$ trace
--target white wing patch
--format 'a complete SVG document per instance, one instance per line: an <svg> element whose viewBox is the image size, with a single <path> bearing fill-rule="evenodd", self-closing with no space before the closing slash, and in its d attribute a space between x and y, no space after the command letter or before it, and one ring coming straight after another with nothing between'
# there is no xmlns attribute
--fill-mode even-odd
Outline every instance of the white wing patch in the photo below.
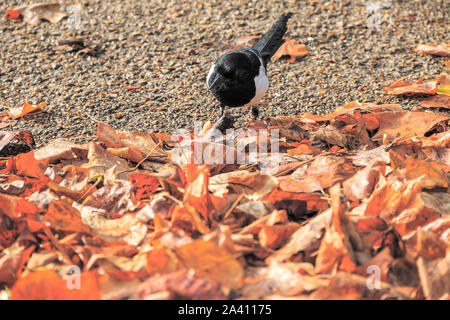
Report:
<svg viewBox="0 0 450 320"><path fill-rule="evenodd" d="M267 92L269 82L266 74L266 70L261 60L261 65L259 70L259 74L255 78L254 80L256 89L255 95L253 98L246 106L254 106L258 105L260 101L265 94L266 90Z"/></svg>
<svg viewBox="0 0 450 320"><path fill-rule="evenodd" d="M215 70L216 65L214 63L211 67L207 76L207 79L206 80L208 88L210 88L209 85L209 81L212 75Z"/></svg>

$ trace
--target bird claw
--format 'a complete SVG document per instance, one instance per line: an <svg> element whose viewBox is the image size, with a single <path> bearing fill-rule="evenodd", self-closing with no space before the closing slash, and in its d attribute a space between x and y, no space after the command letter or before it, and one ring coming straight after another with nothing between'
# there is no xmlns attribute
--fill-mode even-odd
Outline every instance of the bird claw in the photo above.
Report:
<svg viewBox="0 0 450 320"><path fill-rule="evenodd" d="M218 130L224 134L227 129L233 128L234 122L235 121L233 116L229 115L228 113L224 113L213 126L214 129Z"/></svg>
<svg viewBox="0 0 450 320"><path fill-rule="evenodd" d="M257 120L259 115L259 108L257 106L253 106L251 109L251 113L253 120Z"/></svg>

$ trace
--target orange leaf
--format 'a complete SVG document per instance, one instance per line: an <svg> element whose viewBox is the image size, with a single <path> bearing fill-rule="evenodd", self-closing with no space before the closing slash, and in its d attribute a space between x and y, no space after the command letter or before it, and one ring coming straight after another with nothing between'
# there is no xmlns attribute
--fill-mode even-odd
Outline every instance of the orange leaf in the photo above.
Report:
<svg viewBox="0 0 450 320"><path fill-rule="evenodd" d="M440 45L432 44L427 44L429 45L422 44L418 45L415 49L418 53L427 55L448 56L450 56L450 44L446 44L444 43Z"/></svg>
<svg viewBox="0 0 450 320"><path fill-rule="evenodd" d="M60 278L54 270L42 270L40 271L32 272L25 277L18 280L11 291L11 298L14 300L100 300L100 295L97 277L95 272L87 272L80 274L79 283L79 288L77 285L77 281L73 277L73 284L71 279L65 280Z"/></svg>
<svg viewBox="0 0 450 320"><path fill-rule="evenodd" d="M258 234L258 238L262 246L267 248L276 249L282 246L289 238L300 226L299 224L291 222L293 223L288 223L284 225L279 225L265 226L260 230Z"/></svg>
<svg viewBox="0 0 450 320"><path fill-rule="evenodd" d="M175 271L180 267L180 263L174 254L167 249L163 247L159 247L147 253L147 264L146 269L149 275L159 274L163 274Z"/></svg>
<svg viewBox="0 0 450 320"><path fill-rule="evenodd" d="M439 122L450 119L449 116L418 111L414 112L402 111L383 111L385 112L373 113L372 115L377 118L380 123L379 131L373 137L374 140L381 140L384 134L386 134L389 141L401 140L418 136L422 136L430 130Z"/></svg>
<svg viewBox="0 0 450 320"><path fill-rule="evenodd" d="M450 109L450 96L444 95L437 95L428 98L420 102L421 106L429 108L441 108Z"/></svg>
<svg viewBox="0 0 450 320"><path fill-rule="evenodd" d="M378 119L375 117L369 114L364 114L363 117L365 125L368 130L376 130L379 126L380 125Z"/></svg>
<svg viewBox="0 0 450 320"><path fill-rule="evenodd" d="M224 249L219 247L211 241L200 240L196 240L192 242L176 248L176 254L187 267L195 270L198 276L214 280L219 282L224 286L228 288L234 288L239 287L242 283L244 272L243 268L239 262L228 252Z"/></svg>
<svg viewBox="0 0 450 320"><path fill-rule="evenodd" d="M311 146L307 144L300 144L299 146L293 149L288 149L287 151L289 155L315 155L321 153L321 151L319 148Z"/></svg>
<svg viewBox="0 0 450 320"><path fill-rule="evenodd" d="M384 88L384 91L390 94L399 95L410 93L431 94L435 94L437 87L437 80L434 80L423 83L423 79L419 79L416 83L406 82L401 81L403 80L398 80L389 86Z"/></svg>
<svg viewBox="0 0 450 320"><path fill-rule="evenodd" d="M331 273L335 268L349 272L353 272L358 264L360 264L361 260L369 256L369 249L357 231L354 223L347 218L345 205L340 202L340 185L335 185L330 190L332 206L332 222L331 227L327 229L320 246L316 260L315 272L324 273Z"/></svg>
<svg viewBox="0 0 450 320"><path fill-rule="evenodd" d="M4 214L13 220L24 215L33 217L38 214L41 210L37 208L34 204L20 197L0 193L0 213Z"/></svg>
<svg viewBox="0 0 450 320"><path fill-rule="evenodd" d="M144 199L149 199L153 193L157 190L160 185L158 179L153 176L149 174L143 173L133 173L129 176L129 180L136 189L136 201L138 202Z"/></svg>
<svg viewBox="0 0 450 320"><path fill-rule="evenodd" d="M24 107L12 108L9 111L10 116L14 119L17 119L29 113L43 108L46 104L46 102L43 102L35 106L33 106L27 102L25 102L23 106Z"/></svg>
<svg viewBox="0 0 450 320"><path fill-rule="evenodd" d="M66 201L62 200L58 200L50 203L47 213L43 217L44 220L50 222L50 224L53 229L66 231L77 232L89 232L90 230L89 226L83 223L80 213L74 207Z"/></svg>
<svg viewBox="0 0 450 320"><path fill-rule="evenodd" d="M209 214L212 206L210 202L209 195L208 185L209 181L209 169L208 165L202 165L188 164L187 167L186 180L187 178L187 185L184 197L184 201L190 203L201 215L207 222L210 219Z"/></svg>
<svg viewBox="0 0 450 320"><path fill-rule="evenodd" d="M296 40L294 39L287 38L283 44L277 51L274 55L272 59L276 60L280 59L283 56L290 56L289 62L293 62L298 58L300 58L307 55L308 51L305 44L297 44Z"/></svg>

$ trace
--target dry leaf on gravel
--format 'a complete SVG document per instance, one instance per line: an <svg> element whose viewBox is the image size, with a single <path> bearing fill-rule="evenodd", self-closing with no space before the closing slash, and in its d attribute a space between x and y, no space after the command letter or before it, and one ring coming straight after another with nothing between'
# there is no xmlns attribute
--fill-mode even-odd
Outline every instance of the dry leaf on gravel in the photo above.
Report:
<svg viewBox="0 0 450 320"><path fill-rule="evenodd" d="M60 3L39 3L35 4L27 5L10 10L7 13L7 19L16 19L22 16L24 21L29 24L33 26L37 25L41 20L45 20L50 22L54 24L57 23L65 17L67 16L67 13L62 10Z"/></svg>
<svg viewBox="0 0 450 320"><path fill-rule="evenodd" d="M418 45L415 49L418 53L428 55L446 56L450 56L450 44L443 43L439 45L433 44L427 44L429 45L422 44Z"/></svg>
<svg viewBox="0 0 450 320"><path fill-rule="evenodd" d="M26 102L25 102L23 106L24 107L10 108L8 112L11 118L13 119L17 119L22 117L27 114L43 108L46 104L46 102L43 102L35 106L32 105Z"/></svg>
<svg viewBox="0 0 450 320"><path fill-rule="evenodd" d="M384 91L389 94L397 95L410 94L408 93L415 94L435 94L436 92L438 82L435 80L424 82L422 77L421 79L414 83L409 82L405 82L401 80L398 80L389 86L384 88Z"/></svg>
<svg viewBox="0 0 450 320"><path fill-rule="evenodd" d="M284 56L288 56L290 57L288 61L293 62L297 59L307 55L308 51L305 44L298 44L295 39L291 39L287 38L283 44L277 51L274 55L272 59L277 60Z"/></svg>
<svg viewBox="0 0 450 320"><path fill-rule="evenodd" d="M442 95L438 95L430 97L420 102L421 106L428 108L441 108L450 109L450 96L441 94Z"/></svg>

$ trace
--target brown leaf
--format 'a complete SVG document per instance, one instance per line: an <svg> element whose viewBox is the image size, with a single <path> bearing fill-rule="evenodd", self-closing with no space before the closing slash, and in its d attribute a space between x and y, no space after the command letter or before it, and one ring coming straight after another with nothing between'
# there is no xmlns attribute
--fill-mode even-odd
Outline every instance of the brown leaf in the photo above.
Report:
<svg viewBox="0 0 450 320"><path fill-rule="evenodd" d="M11 108L8 112L11 118L15 120L16 119L20 118L27 114L43 108L46 104L46 102L43 102L35 106L33 106L25 101L23 107Z"/></svg>
<svg viewBox="0 0 450 320"><path fill-rule="evenodd" d="M437 87L438 83L436 79L431 81L423 82L423 77L414 83L408 82L403 82L402 80L398 80L389 86L384 88L384 91L390 94L397 95L401 95L410 93L415 94L435 94Z"/></svg>
<svg viewBox="0 0 450 320"><path fill-rule="evenodd" d="M229 186L230 192L241 194L245 194L247 198L254 201L259 200L264 196L273 190L277 183L277 179L271 176L254 173L248 173L247 175L237 176L231 176L229 179Z"/></svg>
<svg viewBox="0 0 450 320"><path fill-rule="evenodd" d="M59 230L74 232L90 232L89 226L82 222L81 216L78 210L74 208L67 201L61 200L52 202L49 206L47 212L42 219L49 222L52 228Z"/></svg>
<svg viewBox="0 0 450 320"><path fill-rule="evenodd" d="M48 159L52 163L62 159L66 159L68 160L73 159L77 156L73 151L73 149L85 150L87 154L87 148L81 145L73 143L65 138L60 138L51 141L45 146L39 149L34 151L35 157L38 160Z"/></svg>
<svg viewBox="0 0 450 320"><path fill-rule="evenodd" d="M13 9L18 12L22 15L25 22L33 26L38 24L42 20L46 20L54 24L58 22L68 15L66 12L62 11L61 7L59 3L40 3L36 4L28 5Z"/></svg>
<svg viewBox="0 0 450 320"><path fill-rule="evenodd" d="M88 145L88 156L89 162L81 166L90 169L90 178L92 178L100 176L105 175L106 171L115 165L118 172L130 171L126 161L120 158L109 153L98 144L94 142L90 142Z"/></svg>
<svg viewBox="0 0 450 320"><path fill-rule="evenodd" d="M161 147L157 146L156 139L152 133L146 132L139 132L117 131L107 124L98 123L97 135L99 140L103 142L108 148L109 152L115 155L123 157L135 162L139 162L145 158L151 153L152 156L148 157L149 160L157 160L162 161L167 155L165 151Z"/></svg>
<svg viewBox="0 0 450 320"><path fill-rule="evenodd" d="M16 120L12 120L11 117L8 112L0 112L0 129L10 126L11 126L17 123L17 121ZM0 144L1 146L1 142Z"/></svg>
<svg viewBox="0 0 450 320"><path fill-rule="evenodd" d="M219 282L208 279L204 279L187 270L182 270L164 275L156 275L141 283L138 288L137 291L139 297L144 298L157 292L168 291L184 298L196 300L224 300L226 297L221 289Z"/></svg>
<svg viewBox="0 0 450 320"><path fill-rule="evenodd" d="M107 214L111 215L115 213L119 214L123 214L135 210L137 206L136 206L133 188L130 182L124 181L116 181L113 183L105 183L103 187L92 193L84 202L86 205L100 209L104 209Z"/></svg>
<svg viewBox="0 0 450 320"><path fill-rule="evenodd" d="M450 109L450 96L440 94L438 95L432 96L420 102L420 103L422 107L433 108L441 108Z"/></svg>
<svg viewBox="0 0 450 320"><path fill-rule="evenodd" d="M274 254L267 258L267 262L277 261L279 262L288 261L293 256L305 252L311 253L315 251L319 248L322 236L325 230L331 223L332 214L331 209L328 209L308 221L305 225L301 226L298 230L293 233L288 241L281 249L277 250Z"/></svg>
<svg viewBox="0 0 450 320"><path fill-rule="evenodd" d="M340 185L335 185L330 190L330 195L332 199L332 221L331 226L326 231L318 252L315 269L319 273L329 273L336 269L351 272L355 271L356 267L366 263L370 257L369 249L365 242L356 229L355 225L348 218L345 214L346 209L340 200Z"/></svg>
<svg viewBox="0 0 450 320"><path fill-rule="evenodd" d="M23 266L27 261L31 253L34 249L34 246L27 249L16 242L9 248L0 253L0 283L5 283L11 287L16 281L20 275Z"/></svg>
<svg viewBox="0 0 450 320"><path fill-rule="evenodd" d="M380 174L384 175L385 171L385 166L384 162L376 161L371 164L363 169L358 171L354 176L347 180L343 184L343 190L345 195L352 201L363 199L369 197L372 193L376 184L378 181Z"/></svg>
<svg viewBox="0 0 450 320"><path fill-rule="evenodd" d="M383 282L380 283L380 289L372 290L367 286L367 276L362 276L343 272L339 272L334 275L331 278L328 286L320 288L313 293L310 297L311 299L324 300L346 300L369 299L383 299L381 298L407 299L408 297L388 284Z"/></svg>
<svg viewBox="0 0 450 320"><path fill-rule="evenodd" d="M404 237L418 228L417 227L422 226L440 217L440 213L436 210L433 199L440 195L428 195L422 192L421 178L409 181L406 181L397 174L391 174L387 180L379 185L370 198L365 211L365 215L378 216L395 226L396 230Z"/></svg>
<svg viewBox="0 0 450 320"><path fill-rule="evenodd" d="M426 231L421 228L417 228L417 252L420 256L429 261L445 257L447 248L447 244L442 240L434 232L430 231Z"/></svg>
<svg viewBox="0 0 450 320"><path fill-rule="evenodd" d="M74 207L80 211L84 223L91 227L93 233L106 241L123 241L131 245L139 245L142 241L147 233L147 226L139 221L132 214L127 214L117 219L108 219L103 216L105 214L104 210L85 206L78 205L74 203Z"/></svg>
<svg viewBox="0 0 450 320"><path fill-rule="evenodd" d="M342 157L330 156L324 156L316 159L293 172L290 177L280 179L280 189L284 191L293 192L312 192L326 189L338 182L340 182L351 176L355 173L355 169L351 163L346 159Z"/></svg>
<svg viewBox="0 0 450 320"><path fill-rule="evenodd" d="M284 225L280 225L264 226L258 234L258 238L260 242L261 246L273 249L277 249L283 245L289 238L300 226L300 225L294 222L292 222Z"/></svg>
<svg viewBox="0 0 450 320"><path fill-rule="evenodd" d="M388 111L377 113L372 114L380 121L380 127L377 133L373 137L374 140L381 140L386 133L388 141L392 142L398 140L408 139L416 136L421 137L430 130L438 123L450 119L448 116L422 112L413 112L403 111L393 112Z"/></svg>
<svg viewBox="0 0 450 320"><path fill-rule="evenodd" d="M444 295L450 293L450 254L447 249L447 255L443 258L429 261L421 257L417 260L417 265L422 286L424 293L426 298L431 299L438 299Z"/></svg>
<svg viewBox="0 0 450 320"><path fill-rule="evenodd" d="M187 267L195 270L196 275L202 278L210 279L221 283L224 287L232 289L242 286L243 268L239 262L228 252L209 241L201 240L195 240L194 242L178 247L175 251L177 255L185 265Z"/></svg>
<svg viewBox="0 0 450 320"><path fill-rule="evenodd" d="M277 60L284 56L288 56L290 57L289 62L293 62L298 58L305 56L309 53L306 47L306 45L302 44L297 44L296 40L294 39L286 38L284 43L283 44L277 51L274 55L272 59Z"/></svg>
<svg viewBox="0 0 450 320"><path fill-rule="evenodd" d="M446 56L450 56L450 45L445 43L443 43L439 45L434 44L430 44L426 45L427 44L421 44L416 47L415 50L416 51L421 54L429 55Z"/></svg>

